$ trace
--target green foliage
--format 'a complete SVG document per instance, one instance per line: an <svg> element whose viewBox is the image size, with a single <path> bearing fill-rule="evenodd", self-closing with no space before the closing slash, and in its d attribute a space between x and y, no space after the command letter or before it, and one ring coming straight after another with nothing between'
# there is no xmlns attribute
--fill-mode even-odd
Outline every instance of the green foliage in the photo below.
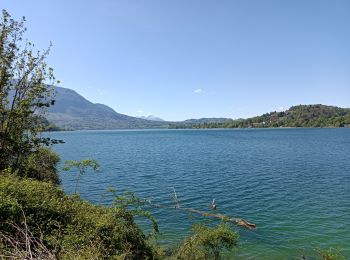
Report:
<svg viewBox="0 0 350 260"><path fill-rule="evenodd" d="M43 181L47 181L51 182L56 185L60 184L60 180L57 169L57 165L60 159L58 155L50 149L46 148L39 148L39 149L30 154L26 165L25 176L31 178Z"/></svg>
<svg viewBox="0 0 350 260"><path fill-rule="evenodd" d="M63 168L64 171L69 171L74 168L78 170L77 178L76 179L75 194L77 193L77 189L79 181L82 175L86 174L85 173L88 169L92 169L94 171L92 172L97 172L99 167L99 165L97 161L95 160L89 159L85 159L80 161L76 161L70 160L65 162L65 164Z"/></svg>
<svg viewBox="0 0 350 260"><path fill-rule="evenodd" d="M68 196L61 190L52 184L29 179L21 179L11 176L5 177L0 175L0 233L15 236L17 234L11 223L15 223L24 229L26 223L34 237L42 238L45 246L59 259L87 259L114 258L121 257L121 259L151 259L155 257L153 248L147 242L145 236L134 222L132 214L125 210L92 205L91 203L81 200L78 195ZM0 249L5 246L4 241L0 239Z"/></svg>
<svg viewBox="0 0 350 260"><path fill-rule="evenodd" d="M126 193L125 191L123 195L117 195L116 190L112 189L109 190L115 195L115 198L114 205L116 209L120 209L127 210L134 216L139 216L144 217L151 221L154 234L158 233L159 231L158 223L154 217L149 211L145 209L145 205L146 206L150 204L145 200L140 198L133 192L127 191Z"/></svg>
<svg viewBox="0 0 350 260"><path fill-rule="evenodd" d="M287 110L282 112L273 112L264 114L253 118L232 120L224 122L193 124L195 123L181 124L174 124L169 128L258 128L281 127L350 127L350 109L322 105L318 104L319 105L304 105L294 106Z"/></svg>
<svg viewBox="0 0 350 260"><path fill-rule="evenodd" d="M324 250L320 249L316 250L321 258L323 260L345 260L345 258L341 253L339 249L329 248L328 250Z"/></svg>
<svg viewBox="0 0 350 260"><path fill-rule="evenodd" d="M24 26L25 19L18 21L13 20L7 12L3 10L0 25L0 171L10 168L12 172L16 172L22 176L25 172L26 164L31 153L37 150L43 145L47 145L53 142L50 138L40 138L37 133L43 129L42 117L48 107L54 103L52 99L53 93L52 88L45 84L45 81L49 81L52 85L55 81L53 74L53 69L48 67L45 60L49 52L50 48L42 52L34 50L34 44L23 40L23 36L26 30Z"/></svg>
<svg viewBox="0 0 350 260"><path fill-rule="evenodd" d="M237 245L238 238L238 234L232 230L228 224L221 223L214 228L210 228L202 224L198 224L193 227L192 231L192 235L183 242L177 251L174 257L176 259L192 260L209 259L222 259L220 254L224 249L228 250L232 248Z"/></svg>

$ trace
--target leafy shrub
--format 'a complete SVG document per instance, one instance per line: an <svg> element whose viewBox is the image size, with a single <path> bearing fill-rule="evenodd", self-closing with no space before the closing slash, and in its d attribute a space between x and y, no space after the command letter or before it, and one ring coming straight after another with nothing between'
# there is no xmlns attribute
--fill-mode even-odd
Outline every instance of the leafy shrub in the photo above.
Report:
<svg viewBox="0 0 350 260"><path fill-rule="evenodd" d="M48 181L56 185L60 184L60 180L59 175L57 169L57 165L60 160L59 156L49 148L43 148L43 147L29 155L25 172L25 176L31 178L36 179L42 181Z"/></svg>
<svg viewBox="0 0 350 260"><path fill-rule="evenodd" d="M180 246L175 255L175 259L193 260L208 259L220 259L221 257L220 253L224 249L228 250L236 246L238 239L238 234L231 229L229 225L224 223L220 224L214 228L210 228L202 224L198 224L193 227L192 231L192 235L183 242Z"/></svg>
<svg viewBox="0 0 350 260"><path fill-rule="evenodd" d="M326 250L318 249L316 250L321 258L323 260L345 260L345 257L341 254L340 249L338 249L330 248Z"/></svg>
<svg viewBox="0 0 350 260"><path fill-rule="evenodd" d="M63 170L65 171L69 171L73 168L75 168L78 172L76 180L75 191L74 193L76 194L79 181L82 175L84 175L88 169L92 169L95 172L97 172L99 168L99 165L97 161L96 160L88 159L83 159L85 160L78 161L74 161L72 160L66 161Z"/></svg>
<svg viewBox="0 0 350 260"><path fill-rule="evenodd" d="M77 196L68 196L61 190L52 184L29 179L21 179L11 176L6 177L2 176L0 180L0 231L4 234L16 236L16 231L10 223L15 223L23 229L26 223L34 237L43 238L43 243L56 257L64 259L91 258L112 258L121 257L125 259L154 259L155 255L153 248L148 244L145 236L135 223L131 214L125 210L97 206L82 200ZM4 241L0 241L0 247L4 245Z"/></svg>

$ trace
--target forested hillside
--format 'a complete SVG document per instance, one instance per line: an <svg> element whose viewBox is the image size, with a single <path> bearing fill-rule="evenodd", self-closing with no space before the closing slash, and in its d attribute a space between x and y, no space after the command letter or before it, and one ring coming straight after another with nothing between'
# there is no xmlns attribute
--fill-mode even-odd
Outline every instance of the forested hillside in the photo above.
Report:
<svg viewBox="0 0 350 260"><path fill-rule="evenodd" d="M281 127L350 127L350 109L317 104L315 105L302 105L294 106L285 111L279 112L276 111L259 116L246 119L231 120L226 122L220 123L182 124L170 126L173 128L258 128Z"/></svg>

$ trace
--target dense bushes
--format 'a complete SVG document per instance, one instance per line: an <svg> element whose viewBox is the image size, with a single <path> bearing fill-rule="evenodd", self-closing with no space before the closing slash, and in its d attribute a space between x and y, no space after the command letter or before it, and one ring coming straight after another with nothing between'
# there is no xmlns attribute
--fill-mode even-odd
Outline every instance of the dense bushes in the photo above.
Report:
<svg viewBox="0 0 350 260"><path fill-rule="evenodd" d="M20 169L16 168L7 168L1 171L0 169L0 175L6 175L10 174L19 177L23 177L51 183L57 185L61 183L57 167L57 165L60 160L59 156L55 152L48 148L44 147L41 147L37 149L39 150L33 151L28 156L25 162L25 166L21 167Z"/></svg>
<svg viewBox="0 0 350 260"><path fill-rule="evenodd" d="M57 165L60 160L59 156L51 150L47 148L40 148L29 155L27 165L23 174L24 176L42 181L47 181L57 185L60 184L60 180L57 169Z"/></svg>
<svg viewBox="0 0 350 260"><path fill-rule="evenodd" d="M151 245L144 234L135 223L133 213L123 204L106 207L92 204L82 200L77 195L69 196L51 182L44 182L26 178L21 178L11 175L2 175L0 179L0 256L14 254L20 258L24 258L28 250L27 242L28 238L34 241L31 249L38 257L62 259L98 259L102 258L115 259L153 259L162 258L161 249ZM220 259L220 252L224 249L230 249L236 245L238 236L228 225L222 224L214 228L209 228L203 225L198 225L194 227L192 236L185 240L181 245L170 257L174 259ZM5 239L6 237L16 241L16 246Z"/></svg>
<svg viewBox="0 0 350 260"><path fill-rule="evenodd" d="M178 249L175 256L176 259L191 260L220 259L220 254L223 249L228 249L232 248L237 245L238 238L238 234L231 229L227 224L220 224L214 228L210 228L202 224L197 224L192 229L192 234L189 238L185 239Z"/></svg>
<svg viewBox="0 0 350 260"><path fill-rule="evenodd" d="M15 236L19 234L12 224L16 224L23 229L29 228L34 237L42 238L44 245L57 257L62 259L83 258L114 258L119 256L125 259L152 259L156 257L153 248L148 244L145 236L133 221L133 216L125 210L108 208L91 204L82 200L77 196L68 196L61 190L51 184L28 179L20 179L12 176L8 177L0 177L0 233ZM9 247L4 240L0 240L0 249Z"/></svg>

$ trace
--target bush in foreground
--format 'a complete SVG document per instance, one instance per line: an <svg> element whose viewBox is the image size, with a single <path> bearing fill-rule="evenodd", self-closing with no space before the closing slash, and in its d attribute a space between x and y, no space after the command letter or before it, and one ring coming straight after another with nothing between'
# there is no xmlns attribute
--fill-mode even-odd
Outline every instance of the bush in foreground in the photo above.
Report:
<svg viewBox="0 0 350 260"><path fill-rule="evenodd" d="M4 237L21 237L19 230L29 230L32 238L42 239L42 243L56 258L65 259L118 258L127 259L156 259L155 251L147 242L146 237L134 222L133 217L130 213L122 209L115 209L97 206L82 200L77 196L68 196L61 190L52 184L28 179L20 179L12 176L8 177L1 176L0 181L0 231L3 236L0 240L0 254L11 251L11 245L7 243ZM25 246L22 250L26 250Z"/></svg>
<svg viewBox="0 0 350 260"><path fill-rule="evenodd" d="M232 230L228 224L223 223L213 228L208 227L202 224L198 224L194 226L192 230L192 234L189 238L185 239L178 249L175 255L175 259L191 260L218 259L222 259L220 253L224 250L230 249L237 245L238 239L238 234Z"/></svg>
<svg viewBox="0 0 350 260"><path fill-rule="evenodd" d="M36 151L29 155L24 175L29 178L36 179L42 181L50 182L56 185L60 185L60 180L57 168L57 165L60 160L59 156L55 152L48 148L41 147Z"/></svg>

